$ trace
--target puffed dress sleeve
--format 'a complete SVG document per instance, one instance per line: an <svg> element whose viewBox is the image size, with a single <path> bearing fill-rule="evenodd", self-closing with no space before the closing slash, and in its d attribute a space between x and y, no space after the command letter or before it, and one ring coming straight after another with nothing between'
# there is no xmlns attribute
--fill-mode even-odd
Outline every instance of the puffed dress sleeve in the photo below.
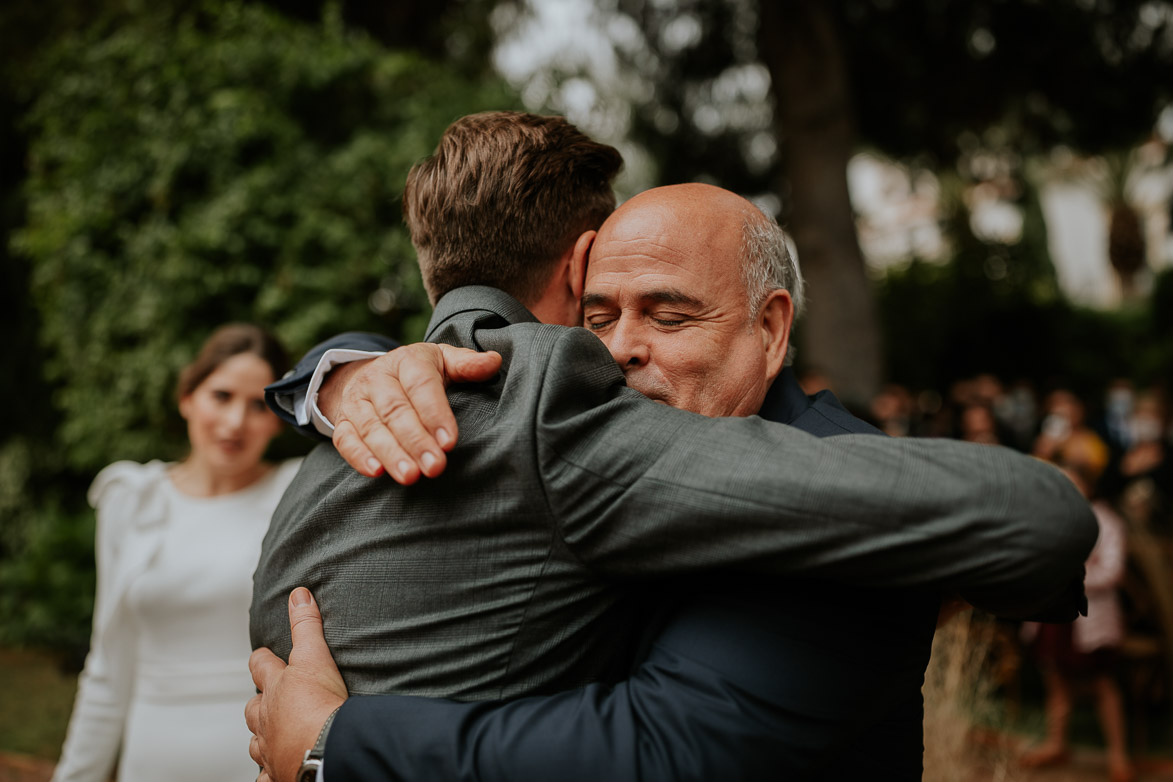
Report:
<svg viewBox="0 0 1173 782"><path fill-rule="evenodd" d="M159 515L158 481L166 479L166 465L156 461L145 465L132 462L117 462L101 470L88 492L88 501L96 509L97 521L95 549L97 581L90 649L78 683L78 690L64 745L52 782L105 782L109 779L120 748L133 684L135 644L133 621L123 604L128 553L136 543L136 529L143 523L143 516Z"/></svg>

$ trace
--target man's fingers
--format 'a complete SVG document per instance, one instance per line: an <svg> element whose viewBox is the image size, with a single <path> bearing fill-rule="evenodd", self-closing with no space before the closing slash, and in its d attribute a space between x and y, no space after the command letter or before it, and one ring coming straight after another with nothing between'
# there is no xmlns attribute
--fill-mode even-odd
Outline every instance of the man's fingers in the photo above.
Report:
<svg viewBox="0 0 1173 782"><path fill-rule="evenodd" d="M333 439L339 454L361 474L376 478L384 468L394 480L404 485L412 485L420 476L437 477L446 468L446 454L457 442L457 424L446 395L446 386L451 382L474 382L490 379L500 368L502 357L495 352L483 353L445 345L420 343L399 348L344 375L344 387L337 415L332 418L336 426Z"/></svg>
<svg viewBox="0 0 1173 782"><path fill-rule="evenodd" d="M444 361L443 373L449 382L484 382L490 380L500 369L502 362L502 356L495 351L480 352L448 345L438 345Z"/></svg>
<svg viewBox="0 0 1173 782"><path fill-rule="evenodd" d="M259 734L260 730L260 715L262 696L259 694L253 696L246 704L244 714L247 728L254 734Z"/></svg>
<svg viewBox="0 0 1173 782"><path fill-rule="evenodd" d="M288 606L292 646L290 659L293 663L295 653L300 658L309 655L311 660L323 650L329 654L324 637L320 612L316 603L308 589L300 586L291 593Z"/></svg>
<svg viewBox="0 0 1173 782"><path fill-rule="evenodd" d="M290 655L290 664L338 697L345 699L348 695L347 690L324 638L321 615L317 604L309 590L299 587L291 593L289 601L289 614L292 644Z"/></svg>
<svg viewBox="0 0 1173 782"><path fill-rule="evenodd" d="M418 475L418 468L404 458L405 454L388 454L386 463L380 459L367 445L352 422L344 419L336 424L332 437L333 445L341 457L354 469L364 476L373 478L381 475L386 471L398 482L404 485L410 485ZM386 469L389 463L392 469Z"/></svg>
<svg viewBox="0 0 1173 782"><path fill-rule="evenodd" d="M430 437L444 451L450 451L455 445L458 437L457 424L446 394L446 388L453 383L482 382L489 380L499 371L503 358L494 351L484 353L448 345L438 344L426 346L434 349L425 357L405 356L399 368L399 377L410 403ZM397 421L392 421L392 429L406 449L418 458L422 448L431 446L431 442L408 427L412 422L408 416L402 416L403 427L396 426ZM421 462L421 467L427 476L434 477L443 471Z"/></svg>
<svg viewBox="0 0 1173 782"><path fill-rule="evenodd" d="M413 483L423 474L437 475L444 467L443 449L422 419L404 384L409 381L418 401L435 427L452 433L456 424L449 409L439 368L443 363L436 345L422 344L399 348L372 361L347 376L337 416L332 419L335 425L334 444L345 460L362 474L375 478L383 468L395 480L405 485Z"/></svg>
<svg viewBox="0 0 1173 782"><path fill-rule="evenodd" d="M285 663L268 649L263 647L253 651L249 659L249 669L255 686L260 692L264 692L271 678L285 669Z"/></svg>
<svg viewBox="0 0 1173 782"><path fill-rule="evenodd" d="M502 358L496 352L485 354L453 346L422 343L397 350L397 363L387 367L391 376L381 387L382 394L373 395L373 402L386 431L376 427L364 435L365 444L378 455L387 436L414 461L424 476L437 477L447 467L445 453L455 446L458 436L457 423L446 394L447 385L456 382L477 382L490 379L500 368Z"/></svg>
<svg viewBox="0 0 1173 782"><path fill-rule="evenodd" d="M380 411L394 433L406 449L418 458L427 450L439 449L441 453L452 448L456 441L456 422L445 390L449 382L463 382L459 379L450 377L447 372L449 363L444 348L459 350L450 346L432 345L411 346L430 349L404 355L397 368L398 378L406 398L407 409L399 410L384 409ZM426 474L430 474L429 466L420 462ZM463 351L473 356L479 355L473 351ZM410 414L413 410L418 422ZM460 357L451 360L460 363Z"/></svg>
<svg viewBox="0 0 1173 782"><path fill-rule="evenodd" d="M363 445L373 453L396 481L409 486L421 473L435 478L447 463L444 452L424 424L419 411L415 409L397 380L389 379L388 383L395 383L395 393L377 394L369 406L357 409L353 422ZM455 429L455 422L447 408L447 401L437 381L435 393L439 394L450 422L448 429Z"/></svg>

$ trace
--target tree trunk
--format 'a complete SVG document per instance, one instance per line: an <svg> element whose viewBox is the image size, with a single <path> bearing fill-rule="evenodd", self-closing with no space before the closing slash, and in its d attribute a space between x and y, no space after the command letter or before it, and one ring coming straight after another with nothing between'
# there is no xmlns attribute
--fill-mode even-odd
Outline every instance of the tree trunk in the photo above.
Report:
<svg viewBox="0 0 1173 782"><path fill-rule="evenodd" d="M760 55L770 71L776 104L776 128L790 191L786 203L786 226L795 241L807 286L807 311L801 328L803 363L820 370L829 379L832 389L851 405L866 405L878 390L884 361L874 291L866 275L847 186L846 168L854 149L855 135L847 68L830 5L819 0L761 0L758 41Z"/></svg>

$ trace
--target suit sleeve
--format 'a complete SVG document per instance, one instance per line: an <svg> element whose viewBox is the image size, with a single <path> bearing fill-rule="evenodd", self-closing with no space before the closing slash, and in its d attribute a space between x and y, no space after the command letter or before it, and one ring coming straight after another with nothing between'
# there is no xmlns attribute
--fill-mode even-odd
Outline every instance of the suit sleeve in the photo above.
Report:
<svg viewBox="0 0 1173 782"><path fill-rule="evenodd" d="M325 759L325 782L360 782L374 780L432 780L452 782L506 782L529 779L556 779L562 782L650 782L654 780L709 780L736 767L739 780L775 780L779 754L776 724L753 713L756 700L751 693L728 693L729 684L686 658L660 650L629 679L616 686L596 684L554 695L530 697L504 703L468 703L408 696L371 696L350 698L340 710L328 738Z"/></svg>
<svg viewBox="0 0 1173 782"><path fill-rule="evenodd" d="M469 703L404 696L354 697L344 704L328 737L325 781L418 780L489 782L536 779L569 782L739 779L743 782L777 780L781 768L797 779L823 778L831 754L859 745L861 726L872 726L861 714L912 692L919 716L921 671L868 686L874 692L859 698L854 688L827 691L822 688L828 670L852 657L802 641L786 627L787 608L772 598L706 591L700 600L685 598L631 678L613 687L597 684L562 693L494 703ZM921 770L920 718L912 720L913 733L900 739L909 746L909 753L887 753L886 764L904 755L908 768L885 768L892 778L918 778ZM813 671L814 677L779 675L779 671Z"/></svg>
<svg viewBox="0 0 1173 782"><path fill-rule="evenodd" d="M707 418L651 402L625 388L619 372L603 372L605 347L586 330L565 331L551 349L538 406L535 440L548 503L569 548L588 565L614 577L634 577L727 568L757 573L828 579L861 586L920 587L958 592L983 609L1017 618L1043 612L1071 620L1085 605L1077 582L1098 530L1091 509L1073 485L1054 467L1004 448L949 441L849 435L820 439L790 427L753 418Z"/></svg>
<svg viewBox="0 0 1173 782"><path fill-rule="evenodd" d="M304 398L317 365L327 351L333 349L347 349L385 352L399 346L397 342L388 337L366 332L347 332L331 338L313 347L285 377L265 387L265 402L272 411L303 434L313 439L328 440L310 424L298 425L295 409L295 399Z"/></svg>

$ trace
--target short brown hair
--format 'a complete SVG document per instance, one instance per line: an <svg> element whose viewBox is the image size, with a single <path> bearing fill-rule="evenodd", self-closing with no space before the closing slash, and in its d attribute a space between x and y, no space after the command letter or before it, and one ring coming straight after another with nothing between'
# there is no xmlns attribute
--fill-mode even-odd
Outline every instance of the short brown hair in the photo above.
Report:
<svg viewBox="0 0 1173 782"><path fill-rule="evenodd" d="M287 353L281 344L271 333L256 325L244 323L230 323L217 328L203 344L197 357L181 371L176 389L176 395L181 400L192 393L204 380L229 359L237 355L247 353L256 355L268 364L275 379L280 379L288 369L289 363Z"/></svg>
<svg viewBox="0 0 1173 782"><path fill-rule="evenodd" d="M513 112L488 112L461 117L446 129L434 154L412 168L404 192L404 215L419 257L424 283L433 303L452 289L466 285L485 285L501 289L529 306L539 298L549 280L553 264L586 230L597 229L616 206L610 183L623 164L616 148L593 141L562 117Z"/></svg>

